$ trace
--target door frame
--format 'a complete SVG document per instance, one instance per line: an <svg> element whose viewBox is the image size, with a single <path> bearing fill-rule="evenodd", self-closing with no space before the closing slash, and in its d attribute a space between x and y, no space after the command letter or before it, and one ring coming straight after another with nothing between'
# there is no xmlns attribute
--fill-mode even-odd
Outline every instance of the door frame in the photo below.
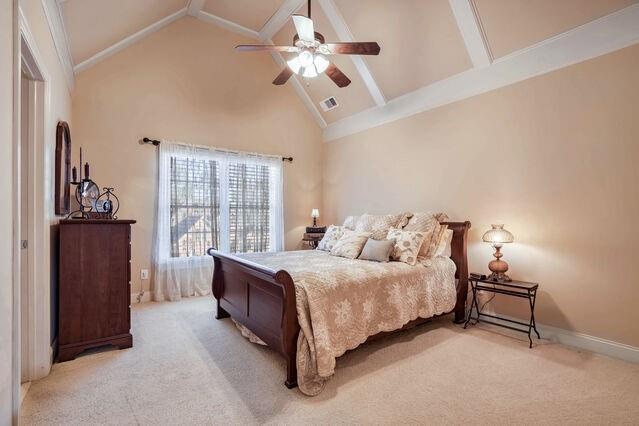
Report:
<svg viewBox="0 0 639 426"><path fill-rule="evenodd" d="M19 6L17 12L18 26L14 70L14 133L13 176L15 180L13 198L13 296L12 371L14 413L19 412L22 369L21 282L21 216L21 144L21 76L23 72L29 78L30 118L33 133L29 138L28 166L30 175L29 186L29 219L27 235L29 247L29 261L28 299L26 304L28 323L26 336L28 340L26 359L28 364L26 369L28 380L36 380L49 374L52 363L51 330L50 251L50 225L54 217L52 199L53 186L51 169L52 161L51 143L53 132L51 122L51 100L50 79L40 52L22 10Z"/></svg>

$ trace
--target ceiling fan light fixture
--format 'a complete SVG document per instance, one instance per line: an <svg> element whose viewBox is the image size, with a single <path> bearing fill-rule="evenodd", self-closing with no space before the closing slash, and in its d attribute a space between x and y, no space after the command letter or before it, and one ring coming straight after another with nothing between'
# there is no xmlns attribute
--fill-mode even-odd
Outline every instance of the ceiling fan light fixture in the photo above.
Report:
<svg viewBox="0 0 639 426"><path fill-rule="evenodd" d="M296 74L299 74L301 67L300 61L298 57L294 57L294 58L288 61L287 60L287 64L292 71Z"/></svg>
<svg viewBox="0 0 639 426"><path fill-rule="evenodd" d="M312 64L309 66L304 68L304 70L302 76L306 78L314 78L318 76L317 70L313 64Z"/></svg>
<svg viewBox="0 0 639 426"><path fill-rule="evenodd" d="M313 61L317 72L319 74L323 73L327 68L329 64L329 62L324 55L320 54L316 54Z"/></svg>
<svg viewBox="0 0 639 426"><path fill-rule="evenodd" d="M313 54L307 50L303 50L299 55L298 58L301 66L305 68L313 65Z"/></svg>

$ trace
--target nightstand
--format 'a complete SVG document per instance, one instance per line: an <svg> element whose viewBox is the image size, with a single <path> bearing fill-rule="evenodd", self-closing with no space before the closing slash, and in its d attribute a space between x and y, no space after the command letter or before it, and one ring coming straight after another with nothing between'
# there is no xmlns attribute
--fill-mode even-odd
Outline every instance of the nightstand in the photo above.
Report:
<svg viewBox="0 0 639 426"><path fill-rule="evenodd" d="M474 324L480 323L480 317L482 321L494 325L504 327L516 331L526 333L529 339L529 348L532 348L532 330L540 338L538 330L537 332L534 314L536 295L539 284L537 283L513 280L509 282L499 282L486 279L479 279L471 276L469 279L473 295L470 312L464 326L465 329L471 320L475 320ZM496 294L501 294L513 297L523 298L528 300L530 309L530 321L526 323L480 312L477 296L478 291L490 292ZM484 319L484 317L491 318L521 326L522 327L513 326ZM477 313L476 317L471 316L474 308Z"/></svg>
<svg viewBox="0 0 639 426"><path fill-rule="evenodd" d="M316 249L322 239L324 235L324 233L305 233L303 239L301 240L308 244L311 248Z"/></svg>

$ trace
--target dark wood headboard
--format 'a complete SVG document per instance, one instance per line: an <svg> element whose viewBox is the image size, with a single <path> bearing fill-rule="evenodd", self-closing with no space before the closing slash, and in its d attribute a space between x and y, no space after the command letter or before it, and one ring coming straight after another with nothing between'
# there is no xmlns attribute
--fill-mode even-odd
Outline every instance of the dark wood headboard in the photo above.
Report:
<svg viewBox="0 0 639 426"><path fill-rule="evenodd" d="M451 258L454 262L456 266L456 272L455 276L458 280L457 289L457 303L455 307L455 322L460 323L464 321L465 317L466 302L468 290L468 270L467 247L467 235L472 223L468 221L463 222L442 222L443 225L447 225L453 232L453 237L451 245Z"/></svg>

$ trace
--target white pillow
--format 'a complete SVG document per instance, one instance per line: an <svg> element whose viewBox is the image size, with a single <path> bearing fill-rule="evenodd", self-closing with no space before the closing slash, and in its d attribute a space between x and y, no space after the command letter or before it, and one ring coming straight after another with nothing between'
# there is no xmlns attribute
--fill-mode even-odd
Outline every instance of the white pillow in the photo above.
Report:
<svg viewBox="0 0 639 426"><path fill-rule="evenodd" d="M329 251L330 252L337 241L341 238L343 234L346 229L342 226L330 225L324 236L317 246L317 250Z"/></svg>
<svg viewBox="0 0 639 426"><path fill-rule="evenodd" d="M358 221L361 216L354 216L352 215L347 217L344 221L342 226L347 229L354 230L356 228Z"/></svg>
<svg viewBox="0 0 639 426"><path fill-rule="evenodd" d="M443 236L440 241L435 252L434 256L450 257L452 253L452 246L453 231L449 229L446 229Z"/></svg>
<svg viewBox="0 0 639 426"><path fill-rule="evenodd" d="M370 236L370 233L353 231L348 229L345 229L341 237L333 247L330 252L331 255L353 259L357 258L360 254L363 248Z"/></svg>

